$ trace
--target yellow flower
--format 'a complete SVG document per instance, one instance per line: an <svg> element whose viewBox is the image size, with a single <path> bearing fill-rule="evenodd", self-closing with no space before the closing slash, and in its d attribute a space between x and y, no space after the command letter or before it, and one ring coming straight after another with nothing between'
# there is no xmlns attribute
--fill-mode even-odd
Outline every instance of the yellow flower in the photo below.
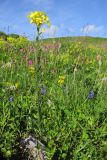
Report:
<svg viewBox="0 0 107 160"><path fill-rule="evenodd" d="M63 79L59 79L58 82L59 84L63 84L64 82L64 80Z"/></svg>
<svg viewBox="0 0 107 160"><path fill-rule="evenodd" d="M30 68L29 66L29 72L31 73L35 73L35 68L31 66Z"/></svg>
<svg viewBox="0 0 107 160"><path fill-rule="evenodd" d="M27 16L30 20L30 24L31 23L35 24L39 27L44 24L48 24L49 26L50 22L49 19L45 12L37 11L36 12L32 12Z"/></svg>
<svg viewBox="0 0 107 160"><path fill-rule="evenodd" d="M17 39L12 37L7 37L7 41L12 44L16 43Z"/></svg>
<svg viewBox="0 0 107 160"><path fill-rule="evenodd" d="M58 84L59 82L59 84L63 84L65 79L65 76L59 76Z"/></svg>
<svg viewBox="0 0 107 160"><path fill-rule="evenodd" d="M19 83L15 83L16 90L19 86Z"/></svg>
<svg viewBox="0 0 107 160"><path fill-rule="evenodd" d="M60 79L64 80L65 78L65 76L59 76L59 80Z"/></svg>
<svg viewBox="0 0 107 160"><path fill-rule="evenodd" d="M16 83L14 84L10 82L6 82L5 84L7 88L11 90L15 90L19 87L19 83Z"/></svg>
<svg viewBox="0 0 107 160"><path fill-rule="evenodd" d="M43 28L41 30L42 33L46 31L45 30L47 29Z"/></svg>

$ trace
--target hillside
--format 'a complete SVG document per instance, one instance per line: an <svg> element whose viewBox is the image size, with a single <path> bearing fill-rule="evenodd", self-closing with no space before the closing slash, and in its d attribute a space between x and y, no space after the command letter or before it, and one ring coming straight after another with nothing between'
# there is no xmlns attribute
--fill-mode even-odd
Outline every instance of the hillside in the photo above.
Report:
<svg viewBox="0 0 107 160"><path fill-rule="evenodd" d="M20 156L20 160L24 160L24 156L31 156L30 150L26 152L26 141L29 139L34 139L40 143L41 155L43 150L45 154L50 160L65 160L78 159L87 160L87 155L91 159L107 159L106 152L107 145L106 140L107 124L106 126L107 114L107 109L106 105L107 101L107 57L105 49L107 49L107 39L91 37L68 37L42 40L38 43L29 41L23 37L15 38L11 37L7 37L7 40L0 40L0 63L1 67L0 72L0 88L1 92L0 97L0 122L1 131L0 134L1 139L0 142L0 158L13 159L17 159L17 156ZM36 146L36 148L39 153L39 149Z"/></svg>
<svg viewBox="0 0 107 160"><path fill-rule="evenodd" d="M73 42L82 42L84 44L89 45L93 45L105 48L106 50L107 46L107 38L101 37L97 37L83 36L76 36L74 37L63 37L53 38L43 39L47 42L56 41L63 43L68 43L66 44Z"/></svg>

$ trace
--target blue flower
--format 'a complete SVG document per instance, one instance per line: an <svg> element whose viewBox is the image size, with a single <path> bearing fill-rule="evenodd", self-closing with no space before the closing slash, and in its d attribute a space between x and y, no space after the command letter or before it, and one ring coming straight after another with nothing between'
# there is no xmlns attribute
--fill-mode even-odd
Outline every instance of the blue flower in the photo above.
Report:
<svg viewBox="0 0 107 160"><path fill-rule="evenodd" d="M12 97L10 97L9 100L11 102L13 102L14 98Z"/></svg>
<svg viewBox="0 0 107 160"><path fill-rule="evenodd" d="M46 94L46 86L44 86L41 88L41 92L39 92L43 95Z"/></svg>
<svg viewBox="0 0 107 160"><path fill-rule="evenodd" d="M88 97L89 99L93 99L95 94L94 95L94 91L92 89L89 93Z"/></svg>

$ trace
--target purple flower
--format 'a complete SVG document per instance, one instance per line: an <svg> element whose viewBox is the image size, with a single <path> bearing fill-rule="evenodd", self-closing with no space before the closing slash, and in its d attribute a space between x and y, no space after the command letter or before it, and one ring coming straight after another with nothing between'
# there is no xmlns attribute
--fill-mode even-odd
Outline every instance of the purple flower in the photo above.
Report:
<svg viewBox="0 0 107 160"><path fill-rule="evenodd" d="M94 97L94 91L92 89L89 93L88 97L89 99L93 99Z"/></svg>
<svg viewBox="0 0 107 160"><path fill-rule="evenodd" d="M31 61L30 59L28 62L29 65L32 65L33 63L32 59Z"/></svg>
<svg viewBox="0 0 107 160"><path fill-rule="evenodd" d="M40 94L41 93L42 95L46 94L46 86L42 86Z"/></svg>
<svg viewBox="0 0 107 160"><path fill-rule="evenodd" d="M10 97L9 100L11 102L13 102L14 98L12 97Z"/></svg>

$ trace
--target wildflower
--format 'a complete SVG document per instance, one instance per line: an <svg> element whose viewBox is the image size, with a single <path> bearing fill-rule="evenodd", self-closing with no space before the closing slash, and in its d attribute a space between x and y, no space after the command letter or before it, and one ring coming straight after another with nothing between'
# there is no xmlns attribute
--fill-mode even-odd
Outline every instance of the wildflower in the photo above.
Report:
<svg viewBox="0 0 107 160"><path fill-rule="evenodd" d="M55 43L54 46L55 50L58 51L59 51L59 50L61 47L61 43Z"/></svg>
<svg viewBox="0 0 107 160"><path fill-rule="evenodd" d="M35 69L32 65L30 68L29 66L29 72L31 73L35 73Z"/></svg>
<svg viewBox="0 0 107 160"><path fill-rule="evenodd" d="M89 99L93 99L94 97L94 91L92 89L89 93L88 97Z"/></svg>
<svg viewBox="0 0 107 160"><path fill-rule="evenodd" d="M65 76L59 76L59 80L60 79L64 80L65 78Z"/></svg>
<svg viewBox="0 0 107 160"><path fill-rule="evenodd" d="M12 97L10 97L9 100L9 102L13 102L14 98Z"/></svg>
<svg viewBox="0 0 107 160"><path fill-rule="evenodd" d="M23 56L23 59L26 60L29 58L27 56Z"/></svg>
<svg viewBox="0 0 107 160"><path fill-rule="evenodd" d="M107 77L104 77L102 80L103 83L107 83Z"/></svg>
<svg viewBox="0 0 107 160"><path fill-rule="evenodd" d="M52 103L50 99L48 99L47 103L49 107L53 104Z"/></svg>
<svg viewBox="0 0 107 160"><path fill-rule="evenodd" d="M41 28L41 31L42 33L45 32L46 29L45 28Z"/></svg>
<svg viewBox="0 0 107 160"><path fill-rule="evenodd" d="M8 87L10 88L8 89L12 90L16 90L16 86L14 85L12 85Z"/></svg>
<svg viewBox="0 0 107 160"><path fill-rule="evenodd" d="M9 62L5 64L6 69L7 68L11 68L12 64L13 63Z"/></svg>
<svg viewBox="0 0 107 160"><path fill-rule="evenodd" d="M32 23L36 25L37 27L37 35L36 40L39 40L40 35L42 34L41 30L40 30L42 25L47 24L48 24L49 28L50 26L50 22L48 17L45 12L37 11L35 12L31 12L27 17L30 19L30 23Z"/></svg>
<svg viewBox="0 0 107 160"><path fill-rule="evenodd" d="M75 67L74 70L74 72L77 72L77 67Z"/></svg>
<svg viewBox="0 0 107 160"><path fill-rule="evenodd" d="M41 93L42 95L46 94L46 86L42 86L40 94Z"/></svg>
<svg viewBox="0 0 107 160"><path fill-rule="evenodd" d="M15 83L16 90L19 86L19 83Z"/></svg>
<svg viewBox="0 0 107 160"><path fill-rule="evenodd" d="M33 64L33 61L32 60L28 60L28 64L31 65Z"/></svg>
<svg viewBox="0 0 107 160"><path fill-rule="evenodd" d="M101 55L97 55L96 59L98 60L96 61L101 61Z"/></svg>
<svg viewBox="0 0 107 160"><path fill-rule="evenodd" d="M65 79L65 76L59 76L58 84L59 82L59 84L63 84Z"/></svg>
<svg viewBox="0 0 107 160"><path fill-rule="evenodd" d="M58 81L59 84L63 84L64 82L64 80L60 79Z"/></svg>
<svg viewBox="0 0 107 160"><path fill-rule="evenodd" d="M2 65L2 68L5 69L10 69L12 65L12 63L11 62L7 62L7 63Z"/></svg>
<svg viewBox="0 0 107 160"><path fill-rule="evenodd" d="M31 23L35 24L39 27L44 24L48 24L49 26L50 22L49 24L49 19L45 12L37 11L36 12L32 12L27 16L30 20L30 24Z"/></svg>
<svg viewBox="0 0 107 160"><path fill-rule="evenodd" d="M101 56L99 55L97 55L97 60L99 64L99 68L101 65Z"/></svg>
<svg viewBox="0 0 107 160"><path fill-rule="evenodd" d="M8 82L5 83L8 89L12 90L16 90L18 88L19 84L20 83L15 83L15 84Z"/></svg>

